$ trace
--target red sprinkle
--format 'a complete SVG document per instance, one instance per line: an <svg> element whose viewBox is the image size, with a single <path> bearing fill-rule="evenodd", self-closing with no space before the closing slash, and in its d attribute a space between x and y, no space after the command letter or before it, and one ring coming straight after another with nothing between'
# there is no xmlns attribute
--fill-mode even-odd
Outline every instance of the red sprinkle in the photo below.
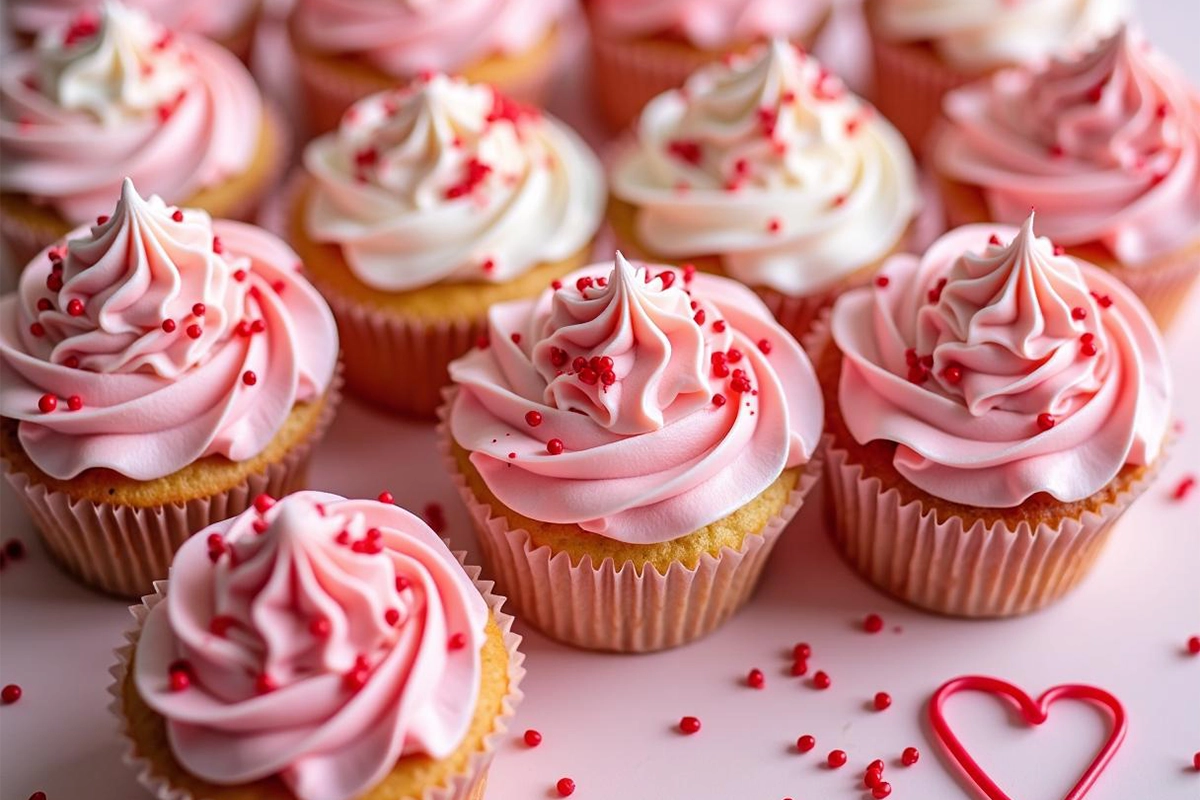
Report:
<svg viewBox="0 0 1200 800"><path fill-rule="evenodd" d="M382 491L377 498L378 502L389 504L394 504L394 497L392 493L388 491Z"/></svg>
<svg viewBox="0 0 1200 800"><path fill-rule="evenodd" d="M171 333L175 331L177 326L175 321L172 319L166 319L161 323L161 327L163 331L167 333Z"/></svg>
<svg viewBox="0 0 1200 800"><path fill-rule="evenodd" d="M812 679L813 686L818 689L824 690L829 688L831 684L831 679L827 673L823 671L817 671L814 675Z"/></svg>
<svg viewBox="0 0 1200 800"><path fill-rule="evenodd" d="M257 382L257 375L252 371L248 370L243 373L242 378L243 383L249 386L254 386Z"/></svg>
<svg viewBox="0 0 1200 800"><path fill-rule="evenodd" d="M962 379L962 371L961 367L954 365L950 365L943 372L943 376L947 383L954 385L958 385Z"/></svg>
<svg viewBox="0 0 1200 800"><path fill-rule="evenodd" d="M547 452L551 455L559 455L564 451L565 446L561 439L553 438L547 442L546 447Z"/></svg>
<svg viewBox="0 0 1200 800"><path fill-rule="evenodd" d="M687 140L673 140L668 143L667 147L668 153L692 165L698 165L702 159L702 153L701 146L698 142Z"/></svg>
<svg viewBox="0 0 1200 800"><path fill-rule="evenodd" d="M815 748L816 744L816 738L810 735L802 735L797 739L796 746L797 750L802 753L808 752Z"/></svg>
<svg viewBox="0 0 1200 800"><path fill-rule="evenodd" d="M890 707L892 700L891 696L885 692L879 692L875 694L873 701L874 708L879 711L882 711Z"/></svg>
<svg viewBox="0 0 1200 800"><path fill-rule="evenodd" d="M699 732L701 728L701 722L697 717L691 716L683 716L679 723L679 728L682 733L689 735Z"/></svg>
<svg viewBox="0 0 1200 800"><path fill-rule="evenodd" d="M43 325L39 322L35 322L30 325L30 333L36 337L41 337L45 335L45 330Z"/></svg>
<svg viewBox="0 0 1200 800"><path fill-rule="evenodd" d="M904 766L911 766L917 763L920 757L920 751L915 747L908 747L902 752L901 761Z"/></svg>
<svg viewBox="0 0 1200 800"><path fill-rule="evenodd" d="M1187 641L1187 649L1190 654L1195 655L1200 655L1200 636L1191 636Z"/></svg>
<svg viewBox="0 0 1200 800"><path fill-rule="evenodd" d="M29 800L47 800L47 794L43 791L37 791L30 795Z"/></svg>
<svg viewBox="0 0 1200 800"><path fill-rule="evenodd" d="M236 621L233 617L226 615L217 615L211 619L209 629L212 634L219 637L225 637L229 629L235 625Z"/></svg>
<svg viewBox="0 0 1200 800"><path fill-rule="evenodd" d="M713 405L719 408L725 405L727 401L726 397L722 393L718 393L713 396Z"/></svg>
<svg viewBox="0 0 1200 800"><path fill-rule="evenodd" d="M715 332L720 333L725 332L726 328L726 324L724 320L718 320L713 323L712 327Z"/></svg>
<svg viewBox="0 0 1200 800"><path fill-rule="evenodd" d="M529 729L524 732L523 738L526 745L531 748L540 745L543 739L542 735L537 730Z"/></svg>
<svg viewBox="0 0 1200 800"><path fill-rule="evenodd" d="M171 670L169 674L169 686L171 691L176 692L180 692L185 690L190 687L191 679L189 671L182 669Z"/></svg>
<svg viewBox="0 0 1200 800"><path fill-rule="evenodd" d="M1054 416L1046 412L1038 414L1036 421L1037 427L1043 432L1051 429L1056 425L1056 420Z"/></svg>
<svg viewBox="0 0 1200 800"><path fill-rule="evenodd" d="M781 221L777 218L771 218L768 223L767 227L769 232L775 234L779 233L781 231L782 225Z"/></svg>
<svg viewBox="0 0 1200 800"><path fill-rule="evenodd" d="M880 632L884 626L884 620L877 614L872 613L867 615L863 621L863 628L865 632L874 634Z"/></svg>
<svg viewBox="0 0 1200 800"><path fill-rule="evenodd" d="M561 797L566 797L572 795L576 789L576 784L572 779L565 777L558 780L556 784L556 790Z"/></svg>
<svg viewBox="0 0 1200 800"><path fill-rule="evenodd" d="M385 611L384 619L387 625L394 627L400 622L400 613L398 609L394 608L390 608Z"/></svg>
<svg viewBox="0 0 1200 800"><path fill-rule="evenodd" d="M876 800L882 800L890 796L892 789L890 783L883 781L872 789L872 797Z"/></svg>
<svg viewBox="0 0 1200 800"><path fill-rule="evenodd" d="M80 395L72 395L67 398L67 406L70 411L77 411L83 409L83 401Z"/></svg>
<svg viewBox="0 0 1200 800"><path fill-rule="evenodd" d="M83 315L85 311L84 303L80 299L76 298L69 301L67 307L68 315L77 317Z"/></svg>
<svg viewBox="0 0 1200 800"><path fill-rule="evenodd" d="M890 279L886 276L880 275L875 278L875 285L881 288L889 286Z"/></svg>
<svg viewBox="0 0 1200 800"><path fill-rule="evenodd" d="M183 212L177 208L172 215L172 219L176 222L183 222L184 218Z"/></svg>
<svg viewBox="0 0 1200 800"><path fill-rule="evenodd" d="M514 344L519 344L521 340L521 334L516 332L515 332L510 335L510 337Z"/></svg>
<svg viewBox="0 0 1200 800"><path fill-rule="evenodd" d="M321 615L310 620L308 627L309 632L316 638L324 639L330 635L331 631L331 624L328 618Z"/></svg>
<svg viewBox="0 0 1200 800"><path fill-rule="evenodd" d="M452 635L449 639L447 645L449 650L454 651L463 649L466 645L466 637L464 633L459 632Z"/></svg>
<svg viewBox="0 0 1200 800"><path fill-rule="evenodd" d="M791 670L791 675L798 677L806 675L808 671L808 663L806 659L802 658L794 660Z"/></svg>
<svg viewBox="0 0 1200 800"><path fill-rule="evenodd" d="M747 676L747 685L752 688L761 689L765 687L765 676L761 669L755 668L750 670Z"/></svg>
<svg viewBox="0 0 1200 800"><path fill-rule="evenodd" d="M39 398L38 405L39 410L43 413L50 413L56 410L58 403L58 398L52 394L46 393Z"/></svg>
<svg viewBox="0 0 1200 800"><path fill-rule="evenodd" d="M15 684L7 684L0 692L0 701L5 705L10 705L17 702L21 699L23 693L21 687Z"/></svg>
<svg viewBox="0 0 1200 800"><path fill-rule="evenodd" d="M1197 751L1193 756L1193 768L1198 772L1200 772L1200 751Z"/></svg>
<svg viewBox="0 0 1200 800"><path fill-rule="evenodd" d="M846 752L839 749L831 751L827 757L827 762L829 767L835 769L842 767L846 764L848 758Z"/></svg>
<svg viewBox="0 0 1200 800"><path fill-rule="evenodd" d="M1087 311L1082 307L1074 307L1071 313L1073 320L1084 320L1087 316Z"/></svg>
<svg viewBox="0 0 1200 800"><path fill-rule="evenodd" d="M186 328L185 332L188 337L192 339L197 339L201 337L203 331L199 325L193 324Z"/></svg>
<svg viewBox="0 0 1200 800"><path fill-rule="evenodd" d="M798 660L810 658L812 654L812 648L808 643L802 642L795 645L792 652L793 658Z"/></svg>
<svg viewBox="0 0 1200 800"><path fill-rule="evenodd" d="M1181 479L1174 489L1172 495L1173 499L1177 501L1181 501L1185 499L1197 484L1197 477L1188 475Z"/></svg>

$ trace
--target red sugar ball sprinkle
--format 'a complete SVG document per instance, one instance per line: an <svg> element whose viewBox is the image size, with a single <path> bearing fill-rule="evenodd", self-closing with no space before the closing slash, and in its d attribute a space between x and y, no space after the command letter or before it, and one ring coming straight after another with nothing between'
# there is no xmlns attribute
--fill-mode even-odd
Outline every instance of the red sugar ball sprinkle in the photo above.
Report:
<svg viewBox="0 0 1200 800"><path fill-rule="evenodd" d="M399 623L400 619L400 613L398 609L394 608L390 608L386 610L384 615L386 624L393 627Z"/></svg>
<svg viewBox="0 0 1200 800"><path fill-rule="evenodd" d="M872 789L879 785L882 781L882 771L869 769L865 773L863 779L863 786L867 789Z"/></svg>
<svg viewBox="0 0 1200 800"><path fill-rule="evenodd" d="M369 670L363 661L359 661L353 669L343 675L343 685L351 691L356 691L362 688L366 683L369 678L370 674Z"/></svg>
<svg viewBox="0 0 1200 800"><path fill-rule="evenodd" d="M1197 483L1197 478L1191 475L1187 475L1181 479L1172 492L1172 498L1177 501L1182 501L1189 495Z"/></svg>
<svg viewBox="0 0 1200 800"><path fill-rule="evenodd" d="M1071 315L1074 320L1084 320L1087 316L1087 312L1085 308L1081 307L1074 307L1071 312Z"/></svg>
<svg viewBox="0 0 1200 800"><path fill-rule="evenodd" d="M51 310L53 307L53 303L47 298L41 298L36 302L36 307L39 312Z"/></svg>
<svg viewBox="0 0 1200 800"><path fill-rule="evenodd" d="M97 225L104 225L110 219L109 215L101 215L97 217L96 222Z"/></svg>
<svg viewBox="0 0 1200 800"><path fill-rule="evenodd" d="M730 363L738 363L743 357L741 351L735 348L731 348L727 353L727 358Z"/></svg>
<svg viewBox="0 0 1200 800"><path fill-rule="evenodd" d="M806 753L815 748L816 744L816 738L810 735L801 735L796 742L796 747L799 752Z"/></svg>
<svg viewBox="0 0 1200 800"><path fill-rule="evenodd" d="M863 621L863 630L868 633L878 633L884 628L884 620L877 614L872 613L867 615Z"/></svg>
<svg viewBox="0 0 1200 800"><path fill-rule="evenodd" d="M578 372L578 377L581 382L587 385L594 385L598 382L599 377L595 370L590 367L586 367Z"/></svg>
<svg viewBox="0 0 1200 800"><path fill-rule="evenodd" d="M721 333L725 332L726 328L726 324L724 320L718 320L713 323L712 327L714 332Z"/></svg>
<svg viewBox="0 0 1200 800"><path fill-rule="evenodd" d="M749 671L746 681L749 687L757 689L761 689L765 687L765 676L761 669L755 668Z"/></svg>
<svg viewBox="0 0 1200 800"><path fill-rule="evenodd" d="M197 339L201 337L203 331L199 325L193 324L188 326L185 332L188 337L192 339Z"/></svg>
<svg viewBox="0 0 1200 800"><path fill-rule="evenodd" d="M183 212L177 208L172 215L172 219L176 222L182 222L184 218Z"/></svg>
<svg viewBox="0 0 1200 800"><path fill-rule="evenodd" d="M887 276L880 275L875 278L875 285L881 288L888 287L890 280Z"/></svg>
<svg viewBox="0 0 1200 800"><path fill-rule="evenodd" d="M806 675L808 671L808 664L807 660L802 658L794 660L791 670L791 675L798 677Z"/></svg>
<svg viewBox="0 0 1200 800"><path fill-rule="evenodd" d="M705 312L702 308L694 315L694 321L699 325L704 325L706 317Z"/></svg>
<svg viewBox="0 0 1200 800"><path fill-rule="evenodd" d="M561 439L553 438L547 442L546 447L548 454L553 455L559 455L564 451L565 447Z"/></svg>
<svg viewBox="0 0 1200 800"><path fill-rule="evenodd" d="M757 345L758 349L765 355L769 355L772 350L772 343L766 338L758 340Z"/></svg>
<svg viewBox="0 0 1200 800"><path fill-rule="evenodd" d="M212 634L219 637L225 637L230 627L236 625L236 621L233 617L226 615L218 615L213 617L210 623L209 629Z"/></svg>
<svg viewBox="0 0 1200 800"><path fill-rule="evenodd" d="M529 729L524 732L523 739L526 745L531 748L540 745L543 739L542 734L536 730L532 729Z"/></svg>
<svg viewBox="0 0 1200 800"><path fill-rule="evenodd" d="M881 782L872 789L872 797L878 800L883 800L891 795L892 789L891 784L885 781Z"/></svg>
<svg viewBox="0 0 1200 800"><path fill-rule="evenodd" d="M223 254L224 250L222 240L218 237L214 236L213 241L212 248L214 253L219 254Z"/></svg>
<svg viewBox="0 0 1200 800"><path fill-rule="evenodd" d="M169 687L172 692L180 692L185 690L190 687L191 680L189 671L183 670L172 670L169 675Z"/></svg>
<svg viewBox="0 0 1200 800"><path fill-rule="evenodd" d="M37 321L31 324L29 329L31 334L36 337L41 337L45 335L45 330L43 325Z"/></svg>
<svg viewBox="0 0 1200 800"><path fill-rule="evenodd" d="M248 370L243 373L242 378L243 383L248 386L254 386L257 382L257 375L252 371Z"/></svg>
<svg viewBox="0 0 1200 800"><path fill-rule="evenodd" d="M1200 655L1200 636L1191 636L1187 641L1187 650L1192 655Z"/></svg>
<svg viewBox="0 0 1200 800"><path fill-rule="evenodd" d="M511 340L515 344L520 344L521 340L521 334L516 332L515 332L510 335Z"/></svg>
<svg viewBox="0 0 1200 800"><path fill-rule="evenodd" d="M792 653L794 659L806 659L812 656L812 648L808 643L802 642L794 646Z"/></svg>
<svg viewBox="0 0 1200 800"><path fill-rule="evenodd" d="M952 365L946 368L943 372L943 376L946 381L953 385L958 385L962 379L962 370L960 366Z"/></svg>
<svg viewBox="0 0 1200 800"><path fill-rule="evenodd" d="M701 722L697 717L691 716L683 716L679 723L679 728L682 733L689 735L699 732L701 728Z"/></svg>
<svg viewBox="0 0 1200 800"><path fill-rule="evenodd" d="M253 505L258 513L264 514L276 504L276 500L270 495L265 493L261 493L254 498Z"/></svg>
<svg viewBox="0 0 1200 800"><path fill-rule="evenodd" d="M1037 427L1043 432L1051 429L1056 425L1056 420L1054 416L1046 412L1038 414L1036 421Z"/></svg>
<svg viewBox="0 0 1200 800"><path fill-rule="evenodd" d="M887 710L892 703L892 698L887 692L879 692L874 695L873 702L874 708L879 711Z"/></svg>
<svg viewBox="0 0 1200 800"><path fill-rule="evenodd" d="M74 369L79 367L80 361L78 356L71 355L64 359L63 363L67 368Z"/></svg>
<svg viewBox="0 0 1200 800"><path fill-rule="evenodd" d="M30 795L29 800L47 800L47 794L43 791L37 791Z"/></svg>
<svg viewBox="0 0 1200 800"><path fill-rule="evenodd" d="M812 678L812 683L815 688L823 690L829 688L831 684L831 679L827 673L823 671L817 671Z"/></svg>
<svg viewBox="0 0 1200 800"><path fill-rule="evenodd" d="M67 398L67 406L70 411L80 411L83 407L83 401L80 395L72 395Z"/></svg>
<svg viewBox="0 0 1200 800"><path fill-rule="evenodd" d="M911 766L917 763L920 757L920 751L915 747L907 747L903 752L901 758L901 763L905 766Z"/></svg>
<svg viewBox="0 0 1200 800"><path fill-rule="evenodd" d="M331 624L329 619L323 616L318 616L310 620L308 627L310 634L319 639L323 639L329 636L331 632Z"/></svg>
<svg viewBox="0 0 1200 800"><path fill-rule="evenodd" d="M465 634L461 632L457 632L450 637L447 644L449 650L454 651L463 649L466 645L466 638Z"/></svg>
<svg viewBox="0 0 1200 800"><path fill-rule="evenodd" d="M21 699L23 692L20 686L16 684L9 684L4 686L0 693L0 701L5 705L10 705L16 703Z"/></svg>
<svg viewBox="0 0 1200 800"><path fill-rule="evenodd" d="M177 326L175 321L172 319L165 319L161 324L162 330L167 333L171 333L175 331Z"/></svg>
<svg viewBox="0 0 1200 800"><path fill-rule="evenodd" d="M39 399L38 404L39 410L43 413L50 413L56 410L58 403L58 399L55 395L47 393L42 395Z"/></svg>
<svg viewBox="0 0 1200 800"><path fill-rule="evenodd" d="M830 751L827 757L827 762L830 768L836 769L844 766L847 762L848 757L845 751L838 749Z"/></svg>
<svg viewBox="0 0 1200 800"><path fill-rule="evenodd" d="M391 492L384 491L379 494L377 498L378 502L389 504L394 504L394 497Z"/></svg>
<svg viewBox="0 0 1200 800"><path fill-rule="evenodd" d="M57 292L61 290L63 286L63 280L61 272L55 272L50 273L46 280L46 285L49 290L53 292Z"/></svg>
<svg viewBox="0 0 1200 800"><path fill-rule="evenodd" d="M197 317L203 317L206 312L206 308L205 304L201 303L195 303L192 308L192 314Z"/></svg>
<svg viewBox="0 0 1200 800"><path fill-rule="evenodd" d="M85 311L84 303L80 299L76 298L69 301L67 307L67 311L70 316L78 317L83 315Z"/></svg>
<svg viewBox="0 0 1200 800"><path fill-rule="evenodd" d="M526 424L532 427L537 427L542 423L543 417L541 413L535 410L530 410L525 416Z"/></svg>
<svg viewBox="0 0 1200 800"><path fill-rule="evenodd" d="M1193 768L1198 772L1200 772L1200 750L1193 755Z"/></svg>
<svg viewBox="0 0 1200 800"><path fill-rule="evenodd" d="M395 579L395 588L398 593L402 593L411 587L411 582L408 578L402 575L397 575Z"/></svg>
<svg viewBox="0 0 1200 800"><path fill-rule="evenodd" d="M718 393L713 396L712 402L714 406L719 408L725 405L727 401L726 397L722 393Z"/></svg>
<svg viewBox="0 0 1200 800"><path fill-rule="evenodd" d="M556 784L556 790L561 797L567 797L573 794L576 789L576 784L572 779L565 777L558 780Z"/></svg>
<svg viewBox="0 0 1200 800"><path fill-rule="evenodd" d="M1090 340L1081 342L1080 349L1081 354L1087 357L1093 357L1098 353L1098 349L1094 341Z"/></svg>

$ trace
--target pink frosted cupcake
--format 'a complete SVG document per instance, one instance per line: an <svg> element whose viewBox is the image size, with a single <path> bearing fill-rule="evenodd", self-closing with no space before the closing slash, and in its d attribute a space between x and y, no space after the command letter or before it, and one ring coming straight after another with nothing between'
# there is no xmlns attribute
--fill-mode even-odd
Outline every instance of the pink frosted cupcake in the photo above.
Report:
<svg viewBox="0 0 1200 800"><path fill-rule="evenodd" d="M298 275L296 255L274 236L240 222L214 221L202 211L169 207L156 196L144 201L126 179L116 210L46 251L23 270L18 291L0 299L0 451L6 479L13 485L54 557L84 583L111 593L137 597L166 574L172 553L195 529L243 510L262 492L280 495L301 487L311 449L329 423L336 401L337 336L333 318L320 296Z"/></svg>
<svg viewBox="0 0 1200 800"><path fill-rule="evenodd" d="M871 582L906 601L939 613L976 617L1008 616L1036 610L1061 597L1088 574L1114 524L1159 470L1170 419L1170 383L1161 340L1148 314L1134 295L1107 272L1069 255L1059 255L1050 240L1034 237L1032 215L1021 228L974 224L946 233L922 258L905 255L890 259L873 285L843 295L832 311L832 342L816 360L827 395L829 443L827 473L836 522L835 537L850 562Z"/></svg>
<svg viewBox="0 0 1200 800"><path fill-rule="evenodd" d="M802 338L815 316L840 292L869 278L885 257L903 249L919 198L914 160L899 133L810 55L779 39L746 53L700 70L682 89L657 96L641 114L636 139L619 148L612 167L609 218L620 248L651 261L684 262L737 279L757 291L786 329Z"/></svg>
<svg viewBox="0 0 1200 800"><path fill-rule="evenodd" d="M438 536L416 517L394 505L304 491L276 502L264 497L257 508L202 530L184 544L172 563L170 578L133 610L137 623L114 671L113 704L127 746L126 760L153 796L175 800L360 800L390 798L409 800L481 800L497 742L520 699L523 656L500 599L463 567Z"/></svg>
<svg viewBox="0 0 1200 800"><path fill-rule="evenodd" d="M282 128L272 119L248 70L227 51L200 36L176 35L136 10L108 2L100 15L42 32L36 47L7 57L0 73L0 153L5 163L0 175L0 232L21 263L80 225L108 212L125 176L133 178L144 191L162 196L167 202L202 209L218 217L249 219L257 212L259 202L278 179L287 151Z"/></svg>
<svg viewBox="0 0 1200 800"><path fill-rule="evenodd" d="M458 75L472 82L490 84L517 101L543 106L556 59L560 24L567 7L567 0L444 0L432 3L413 0L297 0L288 25L306 102L305 109L314 135L334 129L344 111L359 98L402 85L436 71Z"/></svg>
<svg viewBox="0 0 1200 800"><path fill-rule="evenodd" d="M1072 254L1105 268L1136 291L1163 329L1167 327L1200 275L1200 92L1136 33L1123 29L1087 54L1040 67L1006 71L985 82L955 91L947 97L944 108L948 121L939 129L932 157L950 225L978 222L1016 223L1035 206L1041 231Z"/></svg>
<svg viewBox="0 0 1200 800"><path fill-rule="evenodd" d="M237 55L244 63L249 61L262 0L124 0L127 6L140 9L158 22L175 31L203 36L214 40ZM5 11L10 31L31 42L43 30L65 26L74 21L87 20L90 13L94 15L99 4L98 0L8 0Z"/></svg>
<svg viewBox="0 0 1200 800"><path fill-rule="evenodd" d="M874 99L879 110L895 124L915 150L922 151L926 134L937 119L942 97L950 90L1002 68L1030 62L1091 45L1099 37L1111 33L1127 15L1128 0L904 0L864 0L874 62Z"/></svg>
<svg viewBox="0 0 1200 800"><path fill-rule="evenodd" d="M821 396L809 360L751 291L728 279L669 267L633 266L617 253L616 262L586 267L534 300L495 305L489 314L490 344L451 364L455 388L442 410L442 436L448 462L477 528L481 548L497 582L526 620L558 640L581 647L619 651L648 651L679 645L708 633L728 619L749 597L774 544L816 480L821 464L814 458L823 422Z"/></svg>
<svg viewBox="0 0 1200 800"><path fill-rule="evenodd" d="M727 53L749 49L754 43L771 38L782 38L811 49L831 12L829 0L584 0L590 21L594 77L601 111L611 127L621 129L633 122L647 102L661 93L681 86L689 75Z"/></svg>

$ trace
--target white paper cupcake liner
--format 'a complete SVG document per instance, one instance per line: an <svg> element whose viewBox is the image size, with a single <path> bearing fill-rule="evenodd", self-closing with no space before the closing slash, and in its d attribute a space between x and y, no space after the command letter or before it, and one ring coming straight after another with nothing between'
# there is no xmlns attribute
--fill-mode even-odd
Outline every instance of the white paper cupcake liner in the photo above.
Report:
<svg viewBox="0 0 1200 800"><path fill-rule="evenodd" d="M694 569L675 562L664 575L648 565L638 572L630 561L618 566L610 557L597 565L587 556L575 565L567 553L533 546L528 531L510 528L506 519L494 516L490 507L476 499L453 459L446 417L455 392L447 389L445 402L439 411L438 441L447 469L470 514L489 573L508 596L518 617L558 641L581 648L626 653L655 651L682 645L707 635L728 620L751 597L773 547L822 473L822 459L819 452L805 467L783 510L766 524L759 535L747 535L740 550L724 548L718 555L704 554Z"/></svg>
<svg viewBox="0 0 1200 800"><path fill-rule="evenodd" d="M318 421L306 438L261 472L249 476L237 485L216 494L167 505L139 507L98 502L77 498L34 481L26 473L14 470L10 461L1 460L7 482L15 489L52 557L76 580L101 592L134 599L152 589L154 582L166 577L175 551L196 531L247 510L259 494L265 493L277 498L306 487L308 465L314 448L334 418L340 398L340 373L330 385Z"/></svg>
<svg viewBox="0 0 1200 800"><path fill-rule="evenodd" d="M494 582L480 580L480 567L464 565L465 553L455 551L455 555L483 597L501 631L508 656L508 690L492 731L483 739L483 748L470 756L466 768L442 785L428 787L421 795L421 800L481 800L486 787L487 773L523 695L520 685L526 673L524 665L525 655L518 649L522 637L512 631L513 617L502 610L505 598L493 592ZM111 698L109 710L117 720L123 748L123 762L135 772L139 783L158 800L201 800L185 789L173 786L166 776L156 774L154 762L140 755L134 735L123 708L123 695L132 658L144 624L151 609L164 599L169 588L169 581L155 581L153 594L142 598L141 604L129 608L135 620L134 628L125 633L126 644L114 651L118 662L108 670L113 679L107 690Z"/></svg>

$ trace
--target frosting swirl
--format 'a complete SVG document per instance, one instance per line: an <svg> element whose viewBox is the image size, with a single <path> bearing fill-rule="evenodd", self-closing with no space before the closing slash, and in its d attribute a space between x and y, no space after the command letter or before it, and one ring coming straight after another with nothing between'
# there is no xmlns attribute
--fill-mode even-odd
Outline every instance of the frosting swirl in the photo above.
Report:
<svg viewBox="0 0 1200 800"><path fill-rule="evenodd" d="M413 77L426 70L455 72L493 55L510 55L527 51L547 36L559 23L568 6L566 0L393 0L383 3L373 0L298 0L292 12L293 31L304 45L318 52L354 56L395 77Z"/></svg>
<svg viewBox="0 0 1200 800"><path fill-rule="evenodd" d="M147 15L173 30L220 39L232 36L249 21L259 6L259 0L163 0L123 0L127 6L144 11ZM67 25L79 15L88 13L96 4L95 0L7 0L6 11L12 30L27 34L36 34L46 29Z"/></svg>
<svg viewBox="0 0 1200 800"><path fill-rule="evenodd" d="M1042 491L1062 501L1082 500L1100 490L1127 464L1149 464L1159 455L1169 419L1170 382L1161 340L1146 311L1128 289L1100 269L1055 251L1049 240L1034 236L1032 214L1020 229L976 224L956 229L935 242L923 258L905 255L891 258L881 272L889 281L849 292L834 305L832 335L844 356L838 400L849 431L860 444L879 439L898 443L893 465L908 481L939 498L980 507L1011 507Z"/></svg>
<svg viewBox="0 0 1200 800"><path fill-rule="evenodd" d="M727 273L744 283L798 295L820 290L882 257L900 241L916 211L918 195L913 159L897 130L851 93L815 59L779 39L742 56L732 56L695 74L680 91L667 92L652 101L643 112L638 129L638 145L622 155L612 177L614 195L637 207L636 230L640 241L655 254L681 258L718 254Z"/></svg>
<svg viewBox="0 0 1200 800"><path fill-rule="evenodd" d="M52 247L23 271L18 292L0 300L0 415L18 420L20 444L40 470L64 480L91 468L110 468L139 481L164 477L205 456L219 454L238 461L257 456L274 437L295 403L318 398L330 384L337 357L336 328L331 314L317 293L295 272L296 256L276 238L245 224L212 220L203 211L170 209L157 196L144 201L127 179L113 216L73 233L66 244ZM44 395L57 399L56 407L46 412L40 405Z"/></svg>
<svg viewBox="0 0 1200 800"><path fill-rule="evenodd" d="M933 152L937 168L946 178L980 187L992 218L1009 224L1021 220L1031 206L1038 208L1041 231L1063 245L1102 243L1124 263L1140 264L1200 238L1200 95L1189 87L1186 80L1137 34L1124 28L1081 57L1055 61L1041 68L1024 68L1000 72L989 82L964 88L947 97L944 108L950 121Z"/></svg>
<svg viewBox="0 0 1200 800"><path fill-rule="evenodd" d="M589 9L596 28L606 34L624 37L636 37L661 34L678 36L700 48L712 50L725 49L732 45L770 37L792 38L811 33L830 11L830 2L824 0L590 0Z"/></svg>
<svg viewBox="0 0 1200 800"><path fill-rule="evenodd" d="M983 72L997 67L1028 62L1060 52L1088 45L1098 37L1111 33L1128 14L1127 0L923 0L872 0L871 11L879 32L887 38L898 41L929 43L941 58L964 71Z"/></svg>
<svg viewBox="0 0 1200 800"><path fill-rule="evenodd" d="M606 197L599 161L575 133L557 121L520 106L488 87L437 74L401 90L380 93L359 101L346 113L337 131L317 139L306 149L304 163L317 183L305 216L308 233L316 240L338 244L352 272L367 285L386 291L403 291L443 281L505 282L542 263L564 259L586 247L600 224Z"/></svg>
<svg viewBox="0 0 1200 800"><path fill-rule="evenodd" d="M280 500L262 513L253 509L192 536L174 558L167 597L149 612L138 645L134 676L137 691L149 706L166 718L172 752L183 767L200 778L224 786L278 775L299 800L350 800L384 779L403 755L424 754L441 759L453 753L468 730L478 695L488 610L481 596L442 540L415 516L393 505L303 491ZM172 672L187 676L187 688L172 690Z"/></svg>
<svg viewBox="0 0 1200 800"><path fill-rule="evenodd" d="M793 338L772 321L766 307L746 288L728 279L667 267L633 267L618 252L614 266L597 264L575 273L537 299L494 305L489 313L490 347L473 351L450 365L450 375L459 388L448 418L450 434L465 449L491 491L508 507L535 520L572 524L621 542L645 544L669 541L718 520L756 497L786 469L809 461L817 445L823 417L822 400L811 365ZM535 426L528 422L530 411L540 415Z"/></svg>
<svg viewBox="0 0 1200 800"><path fill-rule="evenodd" d="M0 191L21 193L53 209L74 225L106 212L126 175L150 192L178 201L246 170L252 161L263 120L263 103L254 82L240 61L220 47L199 37L177 36L134 9L109 1L98 16L87 11L65 28L46 29L33 50L11 55L0 72L0 144L6 167L0 174Z"/></svg>

